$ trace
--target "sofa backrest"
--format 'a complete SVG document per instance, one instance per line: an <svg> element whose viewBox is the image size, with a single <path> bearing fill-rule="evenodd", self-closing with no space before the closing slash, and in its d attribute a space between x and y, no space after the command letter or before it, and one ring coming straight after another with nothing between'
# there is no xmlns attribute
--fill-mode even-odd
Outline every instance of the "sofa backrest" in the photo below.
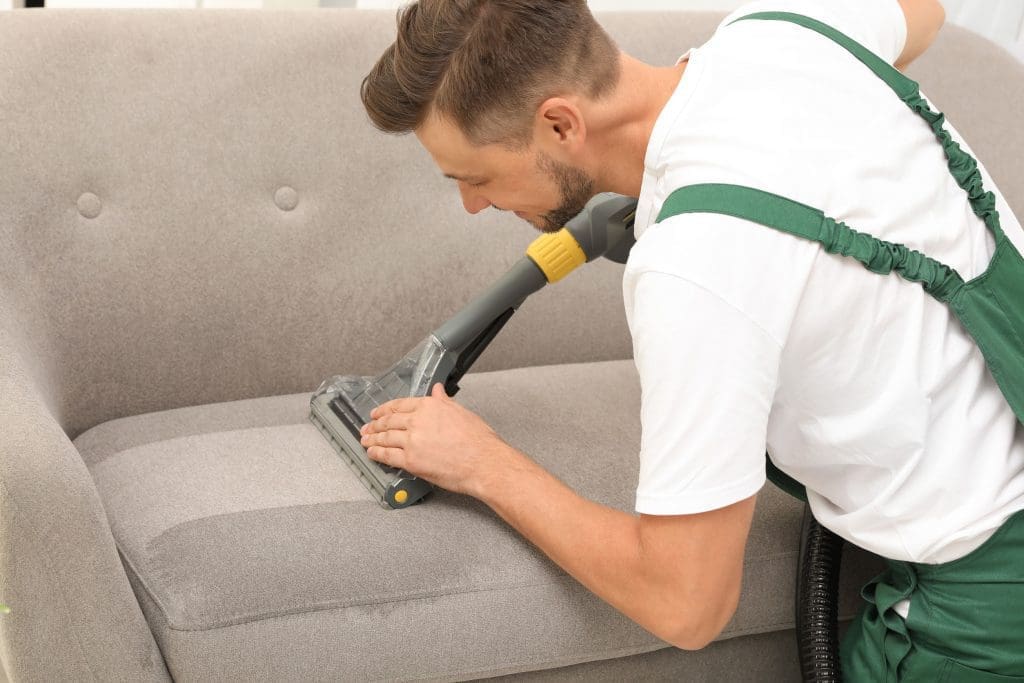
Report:
<svg viewBox="0 0 1024 683"><path fill-rule="evenodd" d="M519 258L535 232L515 219L492 211L471 218L463 210L454 184L443 178L413 137L388 137L372 129L358 100L359 83L394 35L394 13L356 10L172 11L25 10L0 13L0 314L55 415L70 436L110 418L172 407L313 389L329 373L375 373L393 362ZM1023 102L1021 66L986 41L947 26L936 47L910 72L969 139L1013 205L1024 206L1024 177L1016 171L1024 143L1013 132ZM599 261L529 299L479 362L478 369L630 357L631 350L621 304L621 266ZM611 13L600 18L624 49L647 61L667 64L710 35L722 15L698 13Z"/></svg>

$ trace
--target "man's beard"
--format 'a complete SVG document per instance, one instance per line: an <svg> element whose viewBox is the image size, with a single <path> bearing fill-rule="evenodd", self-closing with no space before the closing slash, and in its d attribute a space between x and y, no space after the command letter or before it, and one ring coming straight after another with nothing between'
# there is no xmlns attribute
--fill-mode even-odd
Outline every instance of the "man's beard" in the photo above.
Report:
<svg viewBox="0 0 1024 683"><path fill-rule="evenodd" d="M555 160L541 152L537 154L537 167L556 182L559 188L559 206L551 211L540 216L541 225L534 226L546 233L557 232L571 219L581 212L588 201L593 197L594 180L581 170Z"/></svg>

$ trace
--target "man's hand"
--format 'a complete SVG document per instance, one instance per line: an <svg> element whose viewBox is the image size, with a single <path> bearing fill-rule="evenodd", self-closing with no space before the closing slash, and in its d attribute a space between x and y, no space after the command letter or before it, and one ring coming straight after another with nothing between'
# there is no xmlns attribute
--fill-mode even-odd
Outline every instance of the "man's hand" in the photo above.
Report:
<svg viewBox="0 0 1024 683"><path fill-rule="evenodd" d="M430 397L393 399L370 412L372 420L363 427L361 442L371 459L406 471L445 489L473 495L480 484L484 470L508 447L482 419L447 396L442 383L434 384Z"/></svg>

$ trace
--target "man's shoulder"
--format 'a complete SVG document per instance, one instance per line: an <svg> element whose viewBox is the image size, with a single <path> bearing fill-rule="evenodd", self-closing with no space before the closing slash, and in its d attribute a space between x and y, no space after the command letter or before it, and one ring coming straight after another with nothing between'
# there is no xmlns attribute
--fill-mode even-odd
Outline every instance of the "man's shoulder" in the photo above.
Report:
<svg viewBox="0 0 1024 683"><path fill-rule="evenodd" d="M628 301L643 280L656 283L655 288L671 289L680 283L712 293L723 305L741 312L777 339L783 338L791 315L798 305L820 247L815 244L739 218L715 214L685 214L665 219L644 231L631 252L624 275L623 288Z"/></svg>

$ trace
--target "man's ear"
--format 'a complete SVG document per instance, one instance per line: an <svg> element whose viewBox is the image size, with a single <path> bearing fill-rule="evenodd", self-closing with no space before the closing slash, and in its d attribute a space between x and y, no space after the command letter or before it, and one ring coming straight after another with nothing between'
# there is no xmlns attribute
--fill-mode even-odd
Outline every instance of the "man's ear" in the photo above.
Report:
<svg viewBox="0 0 1024 683"><path fill-rule="evenodd" d="M534 139L541 149L552 155L568 153L572 154L582 145L586 138L586 125L580 108L571 100L561 97L551 97L543 102L538 108L535 117Z"/></svg>

